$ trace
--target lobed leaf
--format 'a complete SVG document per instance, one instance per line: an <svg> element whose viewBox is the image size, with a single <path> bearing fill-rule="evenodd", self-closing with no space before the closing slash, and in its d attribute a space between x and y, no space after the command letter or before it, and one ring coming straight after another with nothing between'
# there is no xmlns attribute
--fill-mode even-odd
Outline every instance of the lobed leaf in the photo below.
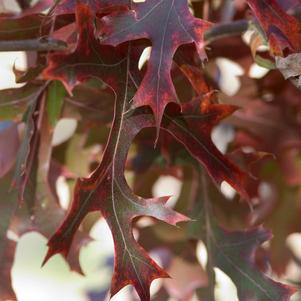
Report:
<svg viewBox="0 0 301 301"><path fill-rule="evenodd" d="M271 239L271 233L263 229L258 229L242 232L228 232L216 226L213 231L212 237L212 247L214 264L226 273L230 277L237 287L238 295L239 300L243 301L252 299L266 301L289 301L291 296L296 291L289 287L273 280L259 270L255 263L255 253L257 248L264 242Z"/></svg>
<svg viewBox="0 0 301 301"><path fill-rule="evenodd" d="M123 80L125 92L121 95L117 95L115 117L106 149L101 163L89 178L79 179L75 187L72 205L64 221L58 230L49 241L49 250L44 262L57 252L67 256L74 235L82 220L88 212L99 210L106 220L111 230L115 246L115 256L114 271L111 289L111 296L115 295L120 289L129 284L133 285L142 300L150 300L149 286L154 279L168 276L147 254L145 250L135 241L132 231L132 222L134 218L146 215L162 220L173 225L179 222L187 220L186 217L164 206L168 198L144 199L137 196L130 189L124 177L124 167L129 147L134 138L145 125L134 119L125 119L124 115L126 104L129 100L128 89L129 80L127 71L127 77Z"/></svg>
<svg viewBox="0 0 301 301"><path fill-rule="evenodd" d="M141 39L145 38L150 40L152 45L152 49L148 64L147 71L134 97L133 102L133 107L150 106L155 116L157 128L159 128L166 105L171 102L177 103L178 99L173 84L171 76L172 59L177 49L184 44L194 43L201 59L204 60L206 56L204 49L204 42L203 38L205 30L209 28L210 24L202 20L193 17L189 11L187 2L182 0L149 0L142 3L133 3L132 10L113 16L105 17L103 32L106 36L102 39L102 43L113 45L115 46L126 41Z"/></svg>
<svg viewBox="0 0 301 301"><path fill-rule="evenodd" d="M134 138L144 127L144 123L138 123L131 119L127 119L125 114L132 94L133 84L130 80L130 68L129 57L126 62L122 59L112 64L105 64L100 53L104 50L107 57L112 57L112 48L107 46L100 46L95 39L92 24L93 17L91 10L87 5L79 4L77 8L77 22L80 33L76 51L69 55L51 55L52 67L45 72L47 77L62 79L70 92L77 81L82 81L94 75L106 82L110 83L111 89L115 88L115 116L110 135L101 163L89 178L79 179L75 187L72 205L63 223L49 241L49 250L44 262L57 252L67 256L75 233L84 217L89 212L97 210L101 212L111 229L115 246L115 257L114 272L111 289L112 296L125 286L132 283L142 300L150 300L149 287L154 279L168 276L149 256L146 252L135 240L132 233L132 222L134 218L144 215L152 216L174 225L178 222L188 220L183 215L176 213L163 205L168 198L150 199L144 199L137 196L130 190L124 177L124 167L128 150ZM76 66L77 57L80 53L86 63ZM60 62L67 62L67 68L59 70ZM89 73L95 65L99 66L93 74ZM76 76L72 78L73 74L76 67Z"/></svg>
<svg viewBox="0 0 301 301"><path fill-rule="evenodd" d="M299 52L300 50L300 38L299 40L300 24L294 17L287 14L279 5L276 0L247 0L248 3L258 20L266 35L269 42L270 48L270 52L275 56L285 56L285 50L287 49L290 53Z"/></svg>
<svg viewBox="0 0 301 301"><path fill-rule="evenodd" d="M42 72L45 79L58 80L62 81L69 94L72 95L72 90L77 84L90 78L96 77L101 79L112 85L117 89L119 85L115 82L115 73L118 72L118 68L122 59L119 58L116 50L109 46L101 46L94 34L95 29L93 25L94 16L91 10L87 5L81 3L77 5L76 18L77 29L79 33L76 49L72 53L62 54L55 53L49 55L47 68Z"/></svg>
<svg viewBox="0 0 301 301"><path fill-rule="evenodd" d="M26 110L26 109L30 104L41 92L41 84L31 84L31 83L19 88L6 89L0 91L0 120L14 120L19 121L22 115Z"/></svg>
<svg viewBox="0 0 301 301"><path fill-rule="evenodd" d="M272 238L271 232L260 227L249 230L230 231L225 229L219 225L214 215L214 210L212 206L211 197L212 188L203 177L198 193L202 192L202 199L197 197L191 216L197 222L188 225L188 235L193 238L200 239L204 242L209 253L210 259L207 269L213 271L213 267L218 267L232 279L237 289L237 294L240 301L256 300L265 301L277 300L278 301L289 301L291 296L296 291L292 286L285 285L273 280L269 275L258 266L256 259L256 253L260 245Z"/></svg>

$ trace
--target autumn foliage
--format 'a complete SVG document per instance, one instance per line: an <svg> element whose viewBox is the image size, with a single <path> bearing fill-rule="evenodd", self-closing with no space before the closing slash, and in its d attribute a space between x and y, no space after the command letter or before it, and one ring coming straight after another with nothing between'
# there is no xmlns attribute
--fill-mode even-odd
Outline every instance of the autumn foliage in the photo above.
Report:
<svg viewBox="0 0 301 301"><path fill-rule="evenodd" d="M298 290L301 279L290 280L285 273L292 262L300 268L300 259L286 244L289 235L301 231L301 214L300 191L301 109L300 0L266 0L227 1L147 0L138 2L122 0L41 0L32 5L27 1L18 1L22 9L19 14L6 11L0 14L0 50L25 50L30 63L27 70L14 69L17 84L23 82L23 87L0 90L0 300L17 300L10 279L16 244L7 234L12 232L19 237L30 231L37 231L48 238L48 252L42 266L56 254L64 255L72 270L83 273L78 259L81 247L90 242L89 231L98 218L105 219L112 234L115 250L112 280L108 293L112 297L127 285L133 285L141 301L156 300L191 300L193 294L200 300L215 300L215 268L222 270L236 284L238 300L287 301ZM169 276L175 258L180 259L188 269L196 267L203 271L203 282L176 296L165 283L151 298L150 285L156 278L186 277L180 273ZM182 182L181 193L175 204L170 207L169 196L152 197L152 187L161 175L171 175ZM73 137L58 146L53 143L57 125L63 117L75 119L78 125ZM241 83L234 93L230 91L234 82L223 84L231 72L221 68L220 58L235 61L243 70L235 80ZM68 210L62 209L56 184L59 177L69 180L72 197ZM207 262L203 265L198 261L197 247L200 242L207 248ZM168 251L160 264L150 257L149 252L158 249ZM261 77L252 77L249 72L256 62L266 70ZM223 135L230 131L232 136L229 143ZM213 139L213 133L220 132L218 140ZM229 197L224 186L234 194ZM134 238L133 230L140 234Z"/></svg>

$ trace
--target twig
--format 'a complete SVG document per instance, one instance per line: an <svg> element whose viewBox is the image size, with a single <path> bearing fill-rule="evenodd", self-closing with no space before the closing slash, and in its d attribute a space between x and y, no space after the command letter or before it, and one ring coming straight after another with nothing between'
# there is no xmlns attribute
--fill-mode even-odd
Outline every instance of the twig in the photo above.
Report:
<svg viewBox="0 0 301 301"><path fill-rule="evenodd" d="M43 37L45 38L31 39L26 40L4 41L0 41L0 51L42 51L64 51L67 47L66 43L62 41ZM239 35L246 31L249 27L252 21L244 19L222 24L218 24L214 26L205 33L204 38L207 44L208 44L215 40L226 37L230 36ZM298 19L301 20L301 6L300 6L290 13Z"/></svg>
<svg viewBox="0 0 301 301"><path fill-rule="evenodd" d="M250 23L250 21L246 20L239 20L230 23L220 24L213 26L212 28L205 32L204 38L207 43L209 43L217 39L223 38L228 36L239 35L246 31L249 27Z"/></svg>
<svg viewBox="0 0 301 301"><path fill-rule="evenodd" d="M253 21L244 19L243 20L239 20L228 23L218 24L214 26L206 32L205 33L204 38L207 44L215 40L226 37L230 36L239 35L248 30L249 26ZM299 6L293 11L289 12L289 14L290 14L299 20L301 20L301 6Z"/></svg>
<svg viewBox="0 0 301 301"><path fill-rule="evenodd" d="M4 40L0 41L0 52L7 51L52 51L50 50L61 51L66 50L67 46L67 44L66 43L62 41L49 38L41 38L37 39L17 40L8 41Z"/></svg>

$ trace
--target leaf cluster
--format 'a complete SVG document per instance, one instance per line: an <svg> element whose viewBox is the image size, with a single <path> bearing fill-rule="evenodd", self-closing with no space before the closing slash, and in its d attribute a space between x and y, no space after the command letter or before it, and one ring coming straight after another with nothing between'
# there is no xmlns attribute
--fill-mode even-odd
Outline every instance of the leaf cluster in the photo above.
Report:
<svg viewBox="0 0 301 301"><path fill-rule="evenodd" d="M90 242L89 231L99 218L104 219L110 228L115 248L113 274L108 294L112 297L128 284L133 286L141 301L174 299L191 300L194 294L199 300L215 300L216 283L215 268L222 270L235 283L238 300L287 301L296 290L296 285L280 283L290 262L300 266L300 259L285 245L288 235L301 231L299 220L301 172L300 167L301 134L300 129L300 25L298 13L301 7L300 0L272 0L220 1L152 0L141 2L122 0L41 0L35 3L19 0L21 13L4 12L0 14L0 51L24 50L30 63L26 71L13 68L17 82L23 86L0 91L0 270L1 277L0 300L17 300L10 279L16 244L7 234L13 232L17 237L34 230L48 237L48 250L43 265L56 254L64 255L72 270L82 273L79 257L80 248ZM173 207L169 203L170 196L152 197L153 184L164 174L181 180L181 192ZM76 120L76 132L63 143L55 143L60 123L66 118ZM68 183L72 192L72 199L67 210L61 205L56 183L62 178ZM164 280L160 290L152 297L149 288L154 279L171 277L188 284L181 288ZM231 79L231 70L222 67L221 58L235 61L243 70L238 78ZM250 76L250 70L255 63L265 69L265 75L258 79ZM148 253L164 249L167 255L160 266ZM201 241L207 250L206 264L199 261L197 251ZM227 92L236 80L242 85L233 93ZM222 133L230 131L233 137L229 143ZM231 198L225 193L224 186L235 194ZM241 37L246 30L250 37L247 42ZM218 141L213 137L216 132L220 132ZM292 67L292 59L299 63ZM136 238L133 231L140 233Z"/></svg>

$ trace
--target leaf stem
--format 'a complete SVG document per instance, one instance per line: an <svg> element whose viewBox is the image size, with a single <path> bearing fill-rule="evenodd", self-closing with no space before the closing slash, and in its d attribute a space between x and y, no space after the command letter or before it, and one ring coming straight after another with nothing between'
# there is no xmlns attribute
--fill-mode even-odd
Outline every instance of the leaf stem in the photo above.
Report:
<svg viewBox="0 0 301 301"><path fill-rule="evenodd" d="M203 200L205 224L206 229L205 230L206 234L205 236L208 259L207 260L207 267L206 267L208 275L209 280L208 293L208 298L210 298L210 300L214 300L215 273L213 269L212 246L211 238L212 234L211 223L211 205L209 199L208 191L207 189L208 185L206 176L203 170L199 171L200 178L200 182L201 190L203 194Z"/></svg>

